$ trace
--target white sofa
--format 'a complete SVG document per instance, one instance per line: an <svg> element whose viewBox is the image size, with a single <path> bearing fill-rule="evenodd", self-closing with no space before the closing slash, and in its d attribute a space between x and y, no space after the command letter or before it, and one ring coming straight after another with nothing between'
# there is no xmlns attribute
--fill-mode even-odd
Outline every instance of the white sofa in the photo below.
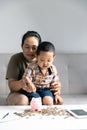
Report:
<svg viewBox="0 0 87 130"><path fill-rule="evenodd" d="M58 70L58 72L62 86L61 94L64 100L64 104L87 104L87 55L86 53L82 54L84 53L58 53L60 54L56 54L56 57L54 63L56 66ZM9 90L7 82L5 78L8 62L12 54L2 54L1 52L0 57L0 88L0 105L6 105L6 98L9 92Z"/></svg>

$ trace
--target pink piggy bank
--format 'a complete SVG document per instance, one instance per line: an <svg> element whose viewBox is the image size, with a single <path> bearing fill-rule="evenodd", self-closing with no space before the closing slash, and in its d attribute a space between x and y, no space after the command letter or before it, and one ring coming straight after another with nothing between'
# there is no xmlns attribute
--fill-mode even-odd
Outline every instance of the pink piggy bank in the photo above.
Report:
<svg viewBox="0 0 87 130"><path fill-rule="evenodd" d="M38 98L32 98L31 103L30 101L31 110L34 111L41 111L42 101L41 103L41 98L40 97Z"/></svg>

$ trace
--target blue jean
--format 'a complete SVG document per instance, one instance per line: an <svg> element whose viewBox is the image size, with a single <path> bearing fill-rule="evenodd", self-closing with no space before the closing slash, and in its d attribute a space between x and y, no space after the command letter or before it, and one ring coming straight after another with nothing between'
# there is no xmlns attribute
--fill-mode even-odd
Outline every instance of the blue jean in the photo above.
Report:
<svg viewBox="0 0 87 130"><path fill-rule="evenodd" d="M29 99L30 102L33 97L36 98L40 97L43 98L45 96L51 96L54 100L54 95L50 90L50 88L38 88L36 92L28 92L24 90L22 90L18 91L22 94L26 95Z"/></svg>

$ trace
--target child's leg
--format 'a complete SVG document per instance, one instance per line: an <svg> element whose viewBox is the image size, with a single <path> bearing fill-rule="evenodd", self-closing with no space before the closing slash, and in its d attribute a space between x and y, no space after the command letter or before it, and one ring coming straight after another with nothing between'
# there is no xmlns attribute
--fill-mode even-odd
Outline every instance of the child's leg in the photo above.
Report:
<svg viewBox="0 0 87 130"><path fill-rule="evenodd" d="M42 97L42 101L43 105L53 105L54 97L53 93L50 91L50 88L41 88L37 90L41 97Z"/></svg>
<svg viewBox="0 0 87 130"><path fill-rule="evenodd" d="M50 96L44 96L42 100L44 106L45 105L53 105L53 98Z"/></svg>
<svg viewBox="0 0 87 130"><path fill-rule="evenodd" d="M20 93L26 95L28 97L29 101L30 102L33 97L36 98L40 97L40 95L36 92L28 92L24 90L21 90Z"/></svg>

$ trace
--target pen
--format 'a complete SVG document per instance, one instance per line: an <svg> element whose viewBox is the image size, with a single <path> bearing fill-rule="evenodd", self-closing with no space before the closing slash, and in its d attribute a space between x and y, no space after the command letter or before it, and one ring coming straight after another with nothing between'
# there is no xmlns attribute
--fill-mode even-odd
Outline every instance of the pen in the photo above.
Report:
<svg viewBox="0 0 87 130"><path fill-rule="evenodd" d="M10 114L8 113L7 113L1 118L3 119Z"/></svg>

